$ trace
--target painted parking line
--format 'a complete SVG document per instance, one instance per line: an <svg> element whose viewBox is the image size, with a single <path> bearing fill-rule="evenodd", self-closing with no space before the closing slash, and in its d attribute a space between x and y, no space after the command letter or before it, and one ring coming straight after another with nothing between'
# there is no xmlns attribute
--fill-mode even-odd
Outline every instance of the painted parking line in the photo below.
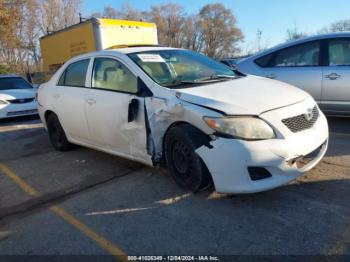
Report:
<svg viewBox="0 0 350 262"><path fill-rule="evenodd" d="M11 126L0 126L0 132L17 131L22 130L35 129L39 129L44 127L42 123L37 123L39 124L23 124Z"/></svg>
<svg viewBox="0 0 350 262"><path fill-rule="evenodd" d="M49 208L50 212L51 211L71 225L80 231L85 235L96 243L107 252L115 257L119 260L123 261L127 261L127 254L120 248L95 232L90 228L72 215L63 208L58 205L54 205ZM30 195L34 197L38 197L42 195L41 193L31 186L24 180L15 174L9 167L4 164L0 164L0 172L7 176L9 178L19 187L25 192Z"/></svg>

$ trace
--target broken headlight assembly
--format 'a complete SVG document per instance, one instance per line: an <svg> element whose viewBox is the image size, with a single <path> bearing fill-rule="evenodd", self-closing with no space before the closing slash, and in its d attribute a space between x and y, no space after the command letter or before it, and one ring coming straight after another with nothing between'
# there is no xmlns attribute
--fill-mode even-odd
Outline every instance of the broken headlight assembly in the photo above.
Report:
<svg viewBox="0 0 350 262"><path fill-rule="evenodd" d="M213 129L216 131L216 135L220 136L240 139L247 140L260 140L271 139L276 137L275 133L271 126L261 119L257 117L249 116L244 116L240 117L219 117L221 118L205 117L203 118L206 123Z"/></svg>

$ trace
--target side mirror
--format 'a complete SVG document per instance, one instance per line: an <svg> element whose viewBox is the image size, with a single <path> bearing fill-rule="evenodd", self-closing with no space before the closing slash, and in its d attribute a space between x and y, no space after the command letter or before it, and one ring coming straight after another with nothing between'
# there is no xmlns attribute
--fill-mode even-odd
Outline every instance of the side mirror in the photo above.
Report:
<svg viewBox="0 0 350 262"><path fill-rule="evenodd" d="M143 97L149 97L153 96L153 94L147 86L140 77L137 77L137 86L138 90L137 95Z"/></svg>
<svg viewBox="0 0 350 262"><path fill-rule="evenodd" d="M139 100L134 98L134 99L131 100L128 107L128 122L133 122L137 117L139 109Z"/></svg>

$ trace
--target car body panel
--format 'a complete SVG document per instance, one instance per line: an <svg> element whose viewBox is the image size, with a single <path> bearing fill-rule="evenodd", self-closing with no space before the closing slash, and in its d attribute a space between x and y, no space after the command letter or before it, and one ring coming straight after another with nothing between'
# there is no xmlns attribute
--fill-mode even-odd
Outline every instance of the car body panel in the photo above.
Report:
<svg viewBox="0 0 350 262"><path fill-rule="evenodd" d="M88 90L84 88L67 86L58 86L54 87L55 91L53 95L53 110L59 117L60 122L63 127L66 131L66 135L71 139L75 141L79 141L80 140L85 142L90 141L90 136L89 132L88 125L86 118L85 106L86 102L85 102Z"/></svg>
<svg viewBox="0 0 350 262"><path fill-rule="evenodd" d="M293 133L279 120L289 117L305 113L305 108L313 107L316 103L310 98L300 103L264 113L260 117L265 120L281 132L281 137L276 139L256 141L245 141L237 139L231 139L219 138L211 143L214 147L211 149L203 146L196 151L204 160L213 177L216 189L220 192L251 193L269 189L285 184L293 180L312 168L319 162L326 152L328 143L328 125L325 117L322 113L314 126L310 129L297 133ZM296 167L295 164L291 166L287 163L292 159L297 159L308 154L323 145L322 149L314 159L308 165L301 169ZM273 176L264 180L253 181L249 179L248 168L257 166L266 168Z"/></svg>
<svg viewBox="0 0 350 262"><path fill-rule="evenodd" d="M257 65L254 71L248 72L251 74L273 79L279 81L295 86L299 87L303 90L307 92L319 103L321 102L322 88L322 72L323 72L321 67L298 67L282 68L278 67L274 68L260 68L259 69ZM247 72L242 65L239 70L242 70L243 72Z"/></svg>
<svg viewBox="0 0 350 262"><path fill-rule="evenodd" d="M217 192L234 193L247 193L261 191L279 186L293 180L307 170L287 165L290 158L302 156L313 151L321 145L326 143L328 138L327 122L322 113L313 128L293 135L282 123L282 119L300 114L305 115L310 107L314 107L316 103L308 94L303 91L277 81L250 76L216 83L210 83L191 88L169 89L157 84L126 55L130 52L139 52L153 50L170 49L166 48L138 47L92 53L72 59L55 74L51 80L40 87L38 98L40 116L45 125L45 114L49 111L57 112L53 105L56 83L68 64L81 59L104 56L113 57L117 60L123 62L135 76L139 77L153 94L145 97L134 95L97 91L91 88L91 63L87 74L85 91L79 95L86 100L92 98L96 101L91 107L82 101L76 104L72 101L67 107L66 118L71 108L79 107L79 115L73 118L86 118L86 123L79 125L62 119L58 110L57 114L61 121L69 123L62 126L67 133L73 133L68 129L74 128L87 130L88 139L68 136L68 141L154 166L162 161L164 136L171 127L183 123L188 123L200 130L208 138L208 142L199 147L196 151L208 168L212 175ZM221 137L203 121L203 116L216 117L228 116L253 115L265 120L275 129L277 135L275 139L256 141L247 141L239 139ZM254 166L265 166L273 175L273 179L252 183L247 172L247 164ZM127 107L131 99L138 99L141 108L135 121L127 122ZM318 163L327 149L323 150L308 167L309 169ZM119 100L119 104L113 102ZM100 108L95 107L98 103Z"/></svg>
<svg viewBox="0 0 350 262"><path fill-rule="evenodd" d="M33 87L26 89L12 89L0 90L0 100L7 102L4 104L0 102L0 119L5 118L10 118L22 116L33 115L37 115L38 113L37 109L36 94L37 89ZM17 75L0 75L0 78L14 78L22 77ZM16 103L13 102L16 101Z"/></svg>
<svg viewBox="0 0 350 262"><path fill-rule="evenodd" d="M260 77L249 76L223 82L178 90L180 91L182 100L199 104L222 111L229 115L258 115L263 112L288 105L297 103L305 100L308 96L305 92L277 81L268 80ZM283 94L288 93L288 96Z"/></svg>
<svg viewBox="0 0 350 262"><path fill-rule="evenodd" d="M350 66L328 66L323 68L323 77L322 100L321 105L322 109L331 114L333 113L338 114L350 115ZM339 78L329 77L333 75Z"/></svg>
<svg viewBox="0 0 350 262"><path fill-rule="evenodd" d="M319 104L321 109L327 114L350 115L350 101L349 88L350 66L328 66L328 42L333 39L350 39L350 33L333 33L331 34L319 35L288 42L269 49L241 61L237 65L238 70L244 73L267 77L282 81L303 89L311 95ZM319 66L291 67L261 67L254 62L260 58L287 48L315 41L320 43L320 49ZM330 79L326 77L332 74L336 74L342 77L335 79Z"/></svg>

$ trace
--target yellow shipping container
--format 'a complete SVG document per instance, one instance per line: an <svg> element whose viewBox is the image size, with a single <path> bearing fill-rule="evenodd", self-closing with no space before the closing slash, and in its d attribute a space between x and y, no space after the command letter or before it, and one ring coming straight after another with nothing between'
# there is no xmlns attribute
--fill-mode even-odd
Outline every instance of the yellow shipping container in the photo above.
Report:
<svg viewBox="0 0 350 262"><path fill-rule="evenodd" d="M48 80L58 68L68 60L73 57L84 53L111 48L114 46L147 45L158 45L157 30L156 25L152 23L137 21L133 21L99 18L92 18L85 21L45 36L40 39L40 44L44 65L45 79Z"/></svg>

